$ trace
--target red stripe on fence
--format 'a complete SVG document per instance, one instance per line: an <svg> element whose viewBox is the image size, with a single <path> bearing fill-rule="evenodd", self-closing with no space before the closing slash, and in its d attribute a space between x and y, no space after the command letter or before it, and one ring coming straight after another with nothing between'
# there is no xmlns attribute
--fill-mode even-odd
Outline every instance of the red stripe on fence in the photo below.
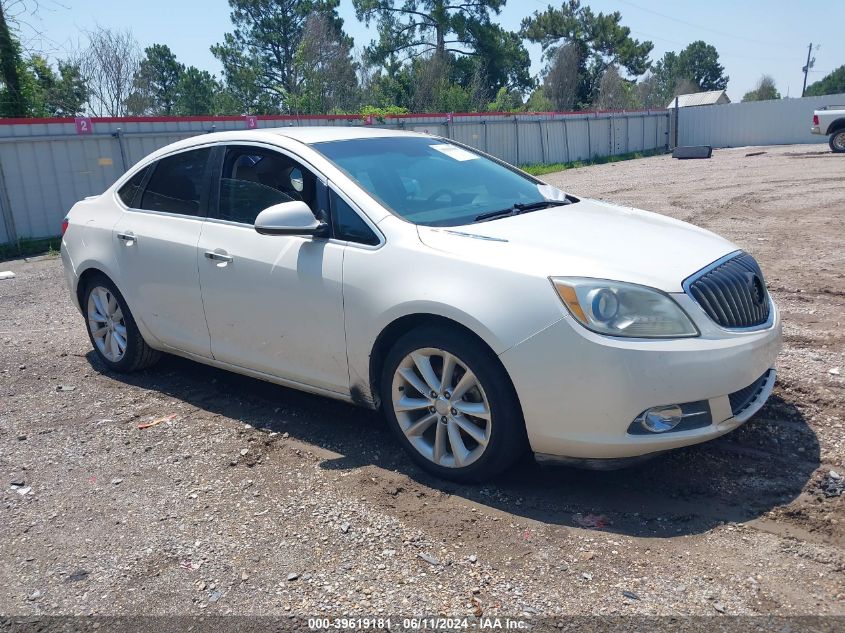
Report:
<svg viewBox="0 0 845 633"><path fill-rule="evenodd" d="M375 118L390 119L428 118L447 118L451 115L453 119L460 118L502 116L508 117L525 116L584 115L655 113L664 112L667 110L660 109L573 111L543 112L480 112L458 113L420 113L371 115ZM225 116L178 116L92 117L92 123L144 123L181 122L212 122L243 121L245 116L237 115ZM364 121L368 115L354 114L333 114L329 115L256 115L259 121L292 121L357 120ZM0 125L61 124L74 124L75 118L0 118Z"/></svg>

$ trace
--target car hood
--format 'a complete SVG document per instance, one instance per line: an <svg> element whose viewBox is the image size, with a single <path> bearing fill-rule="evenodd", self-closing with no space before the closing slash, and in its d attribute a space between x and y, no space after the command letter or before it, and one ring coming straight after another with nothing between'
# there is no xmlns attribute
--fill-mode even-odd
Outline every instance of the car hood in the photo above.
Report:
<svg viewBox="0 0 845 633"><path fill-rule="evenodd" d="M575 203L469 225L452 227L434 227L418 226L419 239L427 246L478 262L487 260L492 266L523 270L530 274L546 276L575 276L618 280L650 286L668 292L680 292L685 278L738 248L732 243L711 232L659 214L587 199Z"/></svg>

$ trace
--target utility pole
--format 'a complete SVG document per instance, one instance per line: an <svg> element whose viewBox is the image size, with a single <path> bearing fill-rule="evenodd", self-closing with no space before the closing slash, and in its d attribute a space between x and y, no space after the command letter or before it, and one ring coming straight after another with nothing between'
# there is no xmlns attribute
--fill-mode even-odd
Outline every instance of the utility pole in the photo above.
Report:
<svg viewBox="0 0 845 633"><path fill-rule="evenodd" d="M808 73L814 64L815 58L811 59L812 48L813 46L811 42L808 48L807 63L803 68L804 76L802 91L802 97L804 97L806 89Z"/></svg>

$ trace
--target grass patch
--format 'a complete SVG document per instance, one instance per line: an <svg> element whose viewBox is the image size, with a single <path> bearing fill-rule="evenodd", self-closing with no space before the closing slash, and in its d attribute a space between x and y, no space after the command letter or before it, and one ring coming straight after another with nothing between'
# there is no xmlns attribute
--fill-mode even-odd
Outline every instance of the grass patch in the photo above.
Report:
<svg viewBox="0 0 845 633"><path fill-rule="evenodd" d="M61 236L32 239L22 239L16 243L0 244L0 261L45 254L52 256L58 256L61 243Z"/></svg>
<svg viewBox="0 0 845 633"><path fill-rule="evenodd" d="M630 160L663 154L665 150L650 150L603 157L595 157L591 160L581 160L563 163L521 165L520 169L532 175L537 176L549 173L582 167Z"/></svg>

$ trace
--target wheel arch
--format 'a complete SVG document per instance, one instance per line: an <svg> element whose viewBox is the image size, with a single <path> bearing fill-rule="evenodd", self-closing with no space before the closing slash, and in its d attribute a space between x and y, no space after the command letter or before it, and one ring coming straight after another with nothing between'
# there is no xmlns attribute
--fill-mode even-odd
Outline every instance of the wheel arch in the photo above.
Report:
<svg viewBox="0 0 845 633"><path fill-rule="evenodd" d="M474 340L486 348L507 377L516 396L516 391L511 378L495 350L493 345L467 326L452 318L432 313L419 312L409 314L396 318L383 328L374 341L370 355L369 372L369 387L374 408L381 408L379 384L387 355L398 340L407 333L426 326L438 326L457 331Z"/></svg>
<svg viewBox="0 0 845 633"><path fill-rule="evenodd" d="M830 135L845 129L845 117L841 117L834 120L828 127L826 134Z"/></svg>
<svg viewBox="0 0 845 633"><path fill-rule="evenodd" d="M94 261L89 264L80 266L74 291L81 312L84 316L86 309L84 299L84 293L88 283L91 278L101 274L115 286L128 307L136 325L140 331L147 344L154 349L161 349L161 345L158 340L149 329L136 311L131 301L127 296L123 289L106 267L99 265Z"/></svg>

